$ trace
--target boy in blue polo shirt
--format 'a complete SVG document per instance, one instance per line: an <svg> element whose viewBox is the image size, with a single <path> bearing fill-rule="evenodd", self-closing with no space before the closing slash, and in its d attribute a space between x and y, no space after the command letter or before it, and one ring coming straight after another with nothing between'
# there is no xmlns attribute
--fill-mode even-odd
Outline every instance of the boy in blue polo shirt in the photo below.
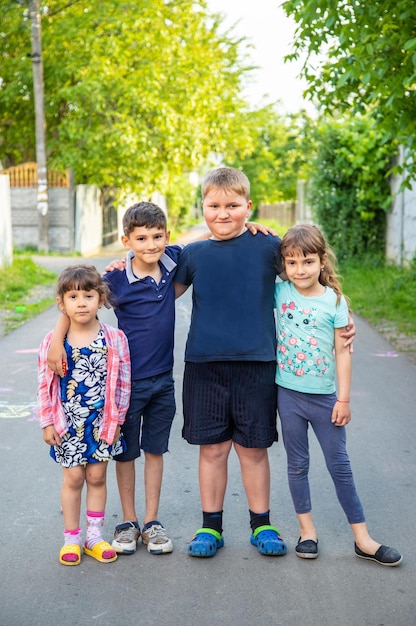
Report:
<svg viewBox="0 0 416 626"><path fill-rule="evenodd" d="M133 553L140 535L149 552L156 554L170 553L173 548L172 540L158 519L158 512L163 472L163 454L167 452L171 427L176 408L175 401L173 373L174 322L175 318L175 298L173 279L181 246L170 246L165 214L159 207L151 203L141 202L129 208L123 218L123 245L128 251L125 270L115 269L104 276L110 287L114 308L120 327L127 334L132 360L132 390L130 406L123 430L127 451L115 457L117 479L123 514L123 523L116 526L113 547L119 553ZM140 532L135 509L135 459L140 456L141 449L145 456L144 472L145 504L144 526Z"/></svg>

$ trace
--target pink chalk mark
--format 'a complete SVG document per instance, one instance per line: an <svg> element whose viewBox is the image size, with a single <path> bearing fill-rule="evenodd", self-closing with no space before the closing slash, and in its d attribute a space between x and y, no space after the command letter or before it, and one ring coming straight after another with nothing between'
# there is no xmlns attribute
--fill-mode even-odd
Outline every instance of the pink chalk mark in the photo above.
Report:
<svg viewBox="0 0 416 626"><path fill-rule="evenodd" d="M38 352L38 348L33 348L31 349L27 349L17 350L14 352L22 354L36 353Z"/></svg>

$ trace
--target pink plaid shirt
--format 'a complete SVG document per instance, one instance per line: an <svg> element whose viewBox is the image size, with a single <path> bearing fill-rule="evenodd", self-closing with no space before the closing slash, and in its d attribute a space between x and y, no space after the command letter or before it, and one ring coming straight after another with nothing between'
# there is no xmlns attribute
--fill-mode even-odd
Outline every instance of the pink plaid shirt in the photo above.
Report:
<svg viewBox="0 0 416 626"><path fill-rule="evenodd" d="M117 426L123 424L129 405L131 389L131 379L130 356L127 338L122 331L106 324L101 324L108 350L107 355L107 376L105 398L102 422L99 433L100 438L112 445ZM41 342L38 355L38 415L41 429L53 424L60 437L69 430L60 395L60 384L59 377L50 370L47 364L47 355L53 331L50 331Z"/></svg>

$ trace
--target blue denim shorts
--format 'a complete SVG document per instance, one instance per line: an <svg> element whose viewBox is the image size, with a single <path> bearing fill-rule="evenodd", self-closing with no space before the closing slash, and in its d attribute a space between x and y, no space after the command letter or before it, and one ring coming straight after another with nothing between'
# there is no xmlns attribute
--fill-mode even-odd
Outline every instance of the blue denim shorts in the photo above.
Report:
<svg viewBox="0 0 416 626"><path fill-rule="evenodd" d="M130 461L140 456L141 450L153 454L162 454L168 451L169 438L172 424L176 410L174 387L174 382L172 371L143 379L133 381L132 386L130 404L126 419L121 429L127 448L126 452L113 457L117 461Z"/></svg>

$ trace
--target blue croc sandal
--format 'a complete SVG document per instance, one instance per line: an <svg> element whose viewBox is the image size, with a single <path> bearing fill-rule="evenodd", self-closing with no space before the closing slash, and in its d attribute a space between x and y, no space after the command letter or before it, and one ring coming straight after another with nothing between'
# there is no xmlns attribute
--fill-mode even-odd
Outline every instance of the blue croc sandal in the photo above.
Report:
<svg viewBox="0 0 416 626"><path fill-rule="evenodd" d="M265 525L257 528L251 536L250 541L251 544L257 547L260 554L271 556L280 556L286 554L287 550L287 547L277 528L269 525Z"/></svg>
<svg viewBox="0 0 416 626"><path fill-rule="evenodd" d="M222 548L224 544L224 540L221 534L213 529L206 528L202 528L197 530L194 536L189 543L188 548L188 555L196 557L213 557L216 553L217 549Z"/></svg>

